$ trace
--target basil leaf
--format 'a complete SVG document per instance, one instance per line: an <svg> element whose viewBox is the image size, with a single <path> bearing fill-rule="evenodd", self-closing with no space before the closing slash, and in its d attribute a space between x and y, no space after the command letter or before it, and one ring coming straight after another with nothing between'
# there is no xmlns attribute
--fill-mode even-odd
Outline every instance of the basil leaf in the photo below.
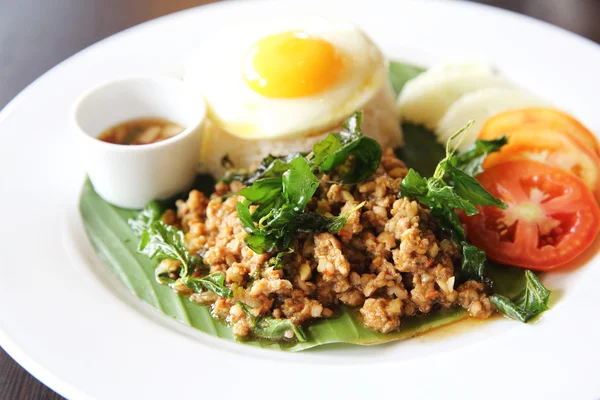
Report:
<svg viewBox="0 0 600 400"><path fill-rule="evenodd" d="M339 166L345 164L351 154L353 149L360 143L358 137L356 140L348 142L331 154L324 156L319 168L321 172L328 173L330 172ZM319 154L318 158L322 157ZM314 152L314 146L313 149Z"/></svg>
<svg viewBox="0 0 600 400"><path fill-rule="evenodd" d="M511 300L501 295L496 294L490 295L490 300L498 310L511 318L519 320L525 323L534 317L548 310L548 300L551 292L542 285L538 278L533 272L526 270L525 275L526 280L524 288L515 298Z"/></svg>
<svg viewBox="0 0 600 400"><path fill-rule="evenodd" d="M362 135L362 126L364 118L364 114L361 110L353 114L343 122L343 129L341 133L340 133L344 139L344 143L346 143L357 138L357 137Z"/></svg>
<svg viewBox="0 0 600 400"><path fill-rule="evenodd" d="M481 249L466 242L466 237L463 228L457 215L454 210L446 208L433 208L432 215L438 222L441 229L451 233L453 240L462 246L462 261L459 276L461 281L472 280L480 281L491 287L493 281L485 276L484 269L487 261L485 252Z"/></svg>
<svg viewBox="0 0 600 400"><path fill-rule="evenodd" d="M245 242L251 250L258 254L262 254L266 252L277 250L278 246L278 239L276 236L267 234L259 231L252 234L248 234L245 238Z"/></svg>
<svg viewBox="0 0 600 400"><path fill-rule="evenodd" d="M181 261L185 259L184 253L188 251L183 249L183 232L175 228L160 221L154 221L142 234L140 242L137 250L149 257L160 261L167 258Z"/></svg>
<svg viewBox="0 0 600 400"><path fill-rule="evenodd" d="M250 307L244 303L240 302L236 302L250 318L252 330L255 336L260 338L274 340L280 340L285 338L285 333L289 330L293 331L297 340L300 342L306 341L306 337L302 329L293 324L290 319L278 319L270 317L255 317L252 312Z"/></svg>
<svg viewBox="0 0 600 400"><path fill-rule="evenodd" d="M297 232L306 233L335 232L339 231L345 224L346 218L342 216L332 218L328 218L315 212L309 212L297 216L294 222Z"/></svg>
<svg viewBox="0 0 600 400"><path fill-rule="evenodd" d="M161 263L159 263L155 268L154 275L157 282L168 285L176 282L176 279L171 278L171 273L172 271L166 266Z"/></svg>
<svg viewBox="0 0 600 400"><path fill-rule="evenodd" d="M345 225L347 221L348 212L346 214L331 218L327 219L327 221L319 231L320 232L339 232Z"/></svg>
<svg viewBox="0 0 600 400"><path fill-rule="evenodd" d="M423 178L415 171L411 169L401 183L400 188L402 196L411 197L416 199L421 203L429 207L433 211L437 209L442 210L450 210L459 209L464 210L469 215L473 215L479 212L474 205L467 199L455 192L454 187L450 186L442 186L437 180L431 179L427 180ZM444 212L443 218L447 216Z"/></svg>
<svg viewBox="0 0 600 400"><path fill-rule="evenodd" d="M265 164L260 165L256 172L243 183L248 184L255 182L260 179L272 177L280 177L289 167L290 156L296 157L299 153L294 153L290 155L285 157L276 157L268 156L272 158L272 161L264 166L264 168L260 168ZM266 161L263 159L263 163Z"/></svg>
<svg viewBox="0 0 600 400"><path fill-rule="evenodd" d="M294 158L301 154L299 153L290 153L292 154L282 157L276 157L270 156L263 160L257 169L252 176L247 179L246 183L251 183L259 179L271 177L280 177L289 167L289 161Z"/></svg>
<svg viewBox="0 0 600 400"><path fill-rule="evenodd" d="M241 223L245 231L250 234L255 232L256 228L253 220L249 210L249 206L242 202L236 202L236 209Z"/></svg>
<svg viewBox="0 0 600 400"><path fill-rule="evenodd" d="M266 202L281 195L282 189L282 178L263 178L253 183L252 185L241 190L239 194L252 202Z"/></svg>
<svg viewBox="0 0 600 400"><path fill-rule="evenodd" d="M525 272L526 284L522 292L513 300L516 305L521 308L536 315L548 309L547 304L551 291L545 288L537 276L532 271L526 270Z"/></svg>
<svg viewBox="0 0 600 400"><path fill-rule="evenodd" d="M159 260L160 261L167 258L180 261L182 265L180 272L181 277L187 277L191 268L197 265L201 265L202 261L199 257L190 255L185 245L183 232L176 228L161 221L154 221L141 235L138 247L139 252L146 255L150 258Z"/></svg>
<svg viewBox="0 0 600 400"><path fill-rule="evenodd" d="M154 222L160 220L163 213L163 208L158 201L150 201L144 208L142 211L140 211L135 219L132 218L128 219L128 224L129 224L137 237L141 236L144 231Z"/></svg>
<svg viewBox="0 0 600 400"><path fill-rule="evenodd" d="M328 135L324 140L325 144L320 142L313 146L314 159L313 160L313 166L318 166L321 172L328 173L347 162L351 155L353 159L352 165L349 170L342 178L342 182L347 183L355 183L360 182L370 177L377 169L381 161L382 151L381 147L377 141L368 137L362 136L362 130L363 112L356 112L344 122L344 129L340 133Z"/></svg>
<svg viewBox="0 0 600 400"><path fill-rule="evenodd" d="M446 172L453 184L454 190L458 196L473 204L494 206L505 209L506 205L502 203L499 199L494 197L485 189L481 185L476 179L468 175L460 169L451 166L448 167ZM467 215L474 215L472 213L467 212ZM467 211L464 207L460 209Z"/></svg>
<svg viewBox="0 0 600 400"><path fill-rule="evenodd" d="M361 208L365 205L364 201L351 210L348 211L342 215L336 217L330 218L325 217L315 212L305 213L297 216L294 222L297 231L306 233L333 232L337 232L345 226L348 216L353 212Z"/></svg>
<svg viewBox="0 0 600 400"><path fill-rule="evenodd" d="M430 208L453 209L457 209L464 210L468 216L473 215L479 212L471 202L467 199L462 197L456 193L453 187L447 186L440 187L436 185L430 185L428 193L423 199L423 202L429 205Z"/></svg>
<svg viewBox="0 0 600 400"><path fill-rule="evenodd" d="M343 228L346 223L348 215L352 212L364 206L364 202L353 209L337 217L329 218L314 212L308 212L298 213L294 211L292 206L286 205L275 211L271 217L267 227L271 230L263 229L256 229L246 236L245 241L248 246L255 252L260 254L277 250L286 249L290 247L292 241L296 234L303 233L337 232ZM241 214L238 208L238 215L243 215L239 218L246 220L249 216ZM235 206L241 209L248 206L239 203ZM241 220L247 232L246 223Z"/></svg>
<svg viewBox="0 0 600 400"><path fill-rule="evenodd" d="M314 165L321 165L324 159L329 156L333 154L340 149L343 145L338 135L330 133L323 139L315 144L313 147L314 158L310 161Z"/></svg>
<svg viewBox="0 0 600 400"><path fill-rule="evenodd" d="M283 185L283 193L288 203L292 205L295 212L303 212L319 185L319 181L316 176L312 173L311 168L304 157L298 156L290 162L290 167L283 175L282 181Z"/></svg>
<svg viewBox="0 0 600 400"><path fill-rule="evenodd" d="M452 238L455 242L460 243L466 241L466 236L464 230L456 213L453 208L443 207L437 207L430 210L433 217L438 221L438 225L444 230L448 232L452 235Z"/></svg>
<svg viewBox="0 0 600 400"><path fill-rule="evenodd" d="M493 196L482 187L478 181L456 166L460 165L470 170L476 169L476 164L483 161L480 155L489 150L498 149L501 142L489 145L481 141L478 147L461 159L455 154L456 148L451 146L452 140L461 135L472 125L472 121L450 138L446 146L446 155L438 164L431 178L424 178L411 168L401 183L400 188L401 195L415 199L429 208L432 215L438 222L440 228L450 233L454 241L462 245L463 255L460 277L461 281L473 279L485 282L488 286L492 282L484 277L484 268L486 260L484 251L467 243L464 230L456 213L456 209L462 210L469 216L480 212L475 206L480 205L505 207L501 201Z"/></svg>
<svg viewBox="0 0 600 400"><path fill-rule="evenodd" d="M406 197L419 198L427 196L428 190L427 179L423 178L420 174L411 168L400 184L400 189L402 196Z"/></svg>
<svg viewBox="0 0 600 400"><path fill-rule="evenodd" d="M487 141L483 140L478 140L470 147L465 151L456 156L456 167L471 176L475 176L482 172L482 164L487 155L497 151L508 142L507 138L504 136L494 140Z"/></svg>
<svg viewBox="0 0 600 400"><path fill-rule="evenodd" d="M303 212L297 210L295 205L291 204L285 204L277 209L273 210L273 211L266 226L273 229L286 229L290 228L289 225L298 215L303 215Z"/></svg>
<svg viewBox="0 0 600 400"><path fill-rule="evenodd" d="M368 178L376 171L381 160L382 152L381 147L374 139L362 136L363 112L356 112L344 122L342 132L333 133L314 145L310 161L302 154L293 154L286 157L277 158L270 156L264 159L258 169L259 173L248 177L245 182L253 181L251 185L240 191L240 195L245 197L245 203L236 205L240 220L247 234L245 242L254 251L258 253L270 252L274 250L282 251L289 248L294 237L299 233L305 233L329 231L336 232L344 226L347 216L329 218L313 213L305 213L306 208L319 186L319 180L312 171L319 169L323 172L329 172L338 167L343 165L346 171L341 181L348 183L359 182ZM250 213L250 205L257 205L253 213Z"/></svg>
<svg viewBox="0 0 600 400"><path fill-rule="evenodd" d="M294 252L294 248L290 248L289 250L283 251L278 252L276 256L272 257L264 263L265 268L266 267L273 267L274 270L281 270L283 267L283 257L284 257Z"/></svg>
<svg viewBox="0 0 600 400"><path fill-rule="evenodd" d="M277 157L270 155L264 158L256 169L252 172L247 171L246 169L232 170L227 171L225 175L221 180L228 183L232 181L240 181L247 185L249 185L260 179L272 177L280 177L289 167L289 161L303 153L292 153L286 156Z"/></svg>
<svg viewBox="0 0 600 400"><path fill-rule="evenodd" d="M349 184L362 182L372 176L377 170L381 161L382 155L382 149L378 142L374 139L369 137L362 137L357 140L355 146L350 153L354 157L353 160L351 169L343 176L342 181Z"/></svg>
<svg viewBox="0 0 600 400"><path fill-rule="evenodd" d="M528 319L528 315L522 310L515 305L511 300L504 296L498 294L494 294L488 297L490 301L495 307L498 311L513 319L526 323Z"/></svg>
<svg viewBox="0 0 600 400"><path fill-rule="evenodd" d="M280 195L260 204L256 210L252 214L252 219L257 222L261 221L262 219L266 217L270 214L275 210L281 208L285 203L285 198Z"/></svg>
<svg viewBox="0 0 600 400"><path fill-rule="evenodd" d="M208 290L216 294L220 297L228 298L232 298L232 292L230 288L225 285L225 275L223 272L219 272L200 278L186 277L181 280L182 283L197 293L199 293L204 290Z"/></svg>
<svg viewBox="0 0 600 400"><path fill-rule="evenodd" d="M306 342L306 337L302 329L294 324L288 319L277 319L270 317L257 319L256 323L253 328L254 335L261 338L273 340L280 340L285 338L285 333L289 330L293 331L297 340L300 342Z"/></svg>
<svg viewBox="0 0 600 400"><path fill-rule="evenodd" d="M460 273L461 279L468 280L475 280L490 284L491 282L484 277L484 269L486 261L486 253L481 249L468 243L463 241L461 243L463 256Z"/></svg>

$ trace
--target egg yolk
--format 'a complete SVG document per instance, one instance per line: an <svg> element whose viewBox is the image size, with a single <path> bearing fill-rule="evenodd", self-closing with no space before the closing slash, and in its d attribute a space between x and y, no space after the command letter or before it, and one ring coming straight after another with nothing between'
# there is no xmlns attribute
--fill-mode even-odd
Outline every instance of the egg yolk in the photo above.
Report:
<svg viewBox="0 0 600 400"><path fill-rule="evenodd" d="M295 98L313 95L322 92L333 85L342 74L344 65L342 57L331 43L320 38L310 37L306 32L288 32L266 37L255 43L246 55L242 64L242 74L248 86L257 93L270 98Z"/></svg>

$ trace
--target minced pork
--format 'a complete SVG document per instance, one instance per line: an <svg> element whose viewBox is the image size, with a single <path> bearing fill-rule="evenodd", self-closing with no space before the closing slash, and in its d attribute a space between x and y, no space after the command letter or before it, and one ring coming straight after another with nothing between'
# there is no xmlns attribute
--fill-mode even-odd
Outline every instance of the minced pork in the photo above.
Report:
<svg viewBox="0 0 600 400"><path fill-rule="evenodd" d="M333 317L339 303L358 308L364 325L370 329L386 333L399 329L403 316L426 314L437 308L447 309L456 306L466 308L472 317L486 318L494 311L481 283L471 280L457 286L454 265L460 265L461 248L439 229L428 210L409 198L398 196L401 181L408 171L404 163L396 157L391 149L386 149L377 171L371 179L356 185L331 184L328 176L322 176L320 187L308 206L312 210L329 217L351 211L364 201L363 207L350 213L343 229L336 233L299 234L293 244L294 251L284 257L284 269L275 270L266 262L276 254L257 254L244 244L245 233L236 211L236 203L240 198L236 193L244 187L240 182L218 183L210 200L197 190L191 191L187 201L178 200L177 209L166 212L165 222L176 225L184 231L186 244L191 253L200 255L210 267L210 273L223 272L235 297L231 299L221 298L211 292L194 293L183 285L175 286L181 294L189 294L192 301L212 306L213 316L232 323L234 334L243 338L251 335L251 320L237 303L242 302L251 307L253 315L289 319L298 326L315 319ZM176 271L178 266L176 261L166 259L160 269Z"/></svg>

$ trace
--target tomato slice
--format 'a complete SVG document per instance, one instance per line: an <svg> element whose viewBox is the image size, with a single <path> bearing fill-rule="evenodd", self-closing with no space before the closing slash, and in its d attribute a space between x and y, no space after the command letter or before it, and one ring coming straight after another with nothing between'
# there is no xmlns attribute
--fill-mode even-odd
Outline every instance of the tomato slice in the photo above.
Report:
<svg viewBox="0 0 600 400"><path fill-rule="evenodd" d="M546 128L562 132L570 136L580 142L585 148L590 149L596 154L600 154L600 146L594 134L575 118L570 115L555 109L545 108L523 108L525 109L511 110L497 114L486 121L479 134L479 138L489 140L503 136L507 132L521 127L526 128Z"/></svg>
<svg viewBox="0 0 600 400"><path fill-rule="evenodd" d="M501 199L507 206L506 211L492 206L479 207L480 213L470 217L461 214L461 220L465 225L468 238L472 244L483 249L490 259L498 262L536 270L549 270L560 266L575 258L591 245L600 229L600 211L592 193L578 178L568 172L534 161L520 160L497 165L486 170L477 176L477 180L493 195Z"/></svg>
<svg viewBox="0 0 600 400"><path fill-rule="evenodd" d="M575 139L561 132L545 128L535 128L525 127L505 132L509 139L508 144L502 147L500 151L489 155L484 162L483 169L510 161L525 159L537 161L569 171L581 179L595 195L596 199L600 199L600 158L591 150L584 147Z"/></svg>

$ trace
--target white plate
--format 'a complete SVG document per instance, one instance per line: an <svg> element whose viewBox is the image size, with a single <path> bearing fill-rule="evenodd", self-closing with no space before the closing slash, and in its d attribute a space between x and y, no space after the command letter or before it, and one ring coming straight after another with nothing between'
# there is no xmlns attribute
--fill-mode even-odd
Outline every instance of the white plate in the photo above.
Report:
<svg viewBox="0 0 600 400"><path fill-rule="evenodd" d="M82 230L76 202L84 177L68 132L67 112L74 99L84 90L101 81L119 76L150 73L177 74L185 53L204 39L219 40L213 34L218 27L235 26L236 21L292 13L315 13L353 20L364 28L390 57L426 64L442 60L463 58L491 60L508 76L573 113L594 130L600 131L597 96L600 91L600 48L593 43L546 24L503 11L467 3L432 1L345 1L304 0L291 2L230 2L189 10L146 23L100 42L55 67L23 91L0 114L0 172L2 223L0 234L1 263L0 284L0 344L29 371L55 390L69 398L298 398L312 396L338 398L430 397L543 398L598 398L600 391L597 369L600 359L600 323L598 319L600 267L597 256L575 273L550 275L545 284L561 293L560 301L537 323L528 325L502 319L468 332L437 339L425 338L371 348L339 347L293 354L268 351L218 340L171 321L143 305L120 286L97 259Z"/></svg>

